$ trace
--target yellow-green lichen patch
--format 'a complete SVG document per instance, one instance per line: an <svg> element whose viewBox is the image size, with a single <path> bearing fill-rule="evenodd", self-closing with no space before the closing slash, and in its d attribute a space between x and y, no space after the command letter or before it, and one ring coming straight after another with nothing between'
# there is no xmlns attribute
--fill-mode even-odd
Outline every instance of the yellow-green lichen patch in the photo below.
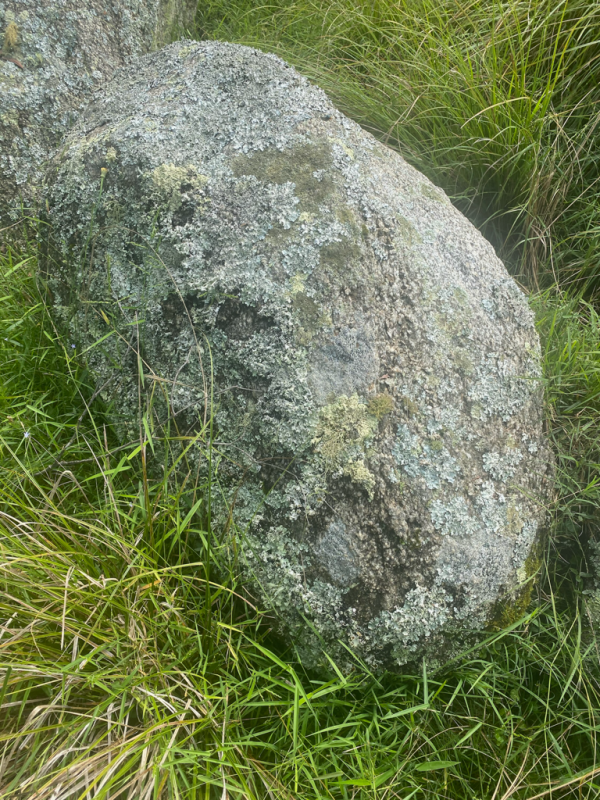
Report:
<svg viewBox="0 0 600 800"><path fill-rule="evenodd" d="M199 173L193 165L181 166L176 166L172 164L162 164L153 171L151 177L153 183L166 200L168 208L172 211L176 211L182 204L182 193L187 185L194 190L199 191L205 187L209 180L207 176Z"/></svg>
<svg viewBox="0 0 600 800"><path fill-rule="evenodd" d="M341 395L335 402L323 407L320 412L316 433L313 441L316 451L322 456L327 472L341 472L371 491L375 480L365 464L366 445L376 432L377 419L369 413L367 406L355 394L350 397Z"/></svg>
<svg viewBox="0 0 600 800"><path fill-rule="evenodd" d="M389 394L381 393L370 399L367 408L369 413L378 420L380 420L385 416L391 413L394 409L394 400Z"/></svg>
<svg viewBox="0 0 600 800"><path fill-rule="evenodd" d="M346 464L343 471L345 476L349 477L352 481L361 485L366 489L370 499L373 499L373 492L375 484L375 477L369 470L364 460L359 460L355 461L351 461Z"/></svg>
<svg viewBox="0 0 600 800"><path fill-rule="evenodd" d="M4 53L8 53L15 49L19 40L19 32L18 27L14 21L11 21L7 26L4 33L3 48Z"/></svg>
<svg viewBox="0 0 600 800"><path fill-rule="evenodd" d="M298 293L302 293L305 291L306 283L308 276L303 273L299 273L290 277L290 286L289 293L292 297Z"/></svg>
<svg viewBox="0 0 600 800"><path fill-rule="evenodd" d="M183 59L188 57L194 50L193 46L182 46L178 52L178 56Z"/></svg>
<svg viewBox="0 0 600 800"><path fill-rule="evenodd" d="M334 137L330 137L330 141L334 144L338 145L343 151L348 158L353 161L355 157L354 151L341 139Z"/></svg>

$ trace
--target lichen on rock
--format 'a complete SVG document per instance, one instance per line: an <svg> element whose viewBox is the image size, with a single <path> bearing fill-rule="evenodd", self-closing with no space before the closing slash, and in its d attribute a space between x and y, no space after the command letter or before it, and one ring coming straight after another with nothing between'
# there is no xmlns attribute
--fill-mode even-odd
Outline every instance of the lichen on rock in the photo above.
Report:
<svg viewBox="0 0 600 800"><path fill-rule="evenodd" d="M46 265L57 313L86 351L89 365L122 427L137 418L140 389L156 416L156 431L170 415L182 434L196 431L208 413L213 413L220 491L213 501L216 518L227 521L232 506L241 541L243 569L308 664L321 663L323 644L345 669L350 667L347 646L374 669L398 669L417 658L436 665L471 641L493 618L498 601L521 592L523 570L543 523L551 461L543 435L539 344L526 300L488 244L442 193L402 159L336 110L324 94L278 58L250 48L218 42L181 42L138 60L134 70L122 70L98 93L68 138L48 180L48 236L58 257Z"/></svg>

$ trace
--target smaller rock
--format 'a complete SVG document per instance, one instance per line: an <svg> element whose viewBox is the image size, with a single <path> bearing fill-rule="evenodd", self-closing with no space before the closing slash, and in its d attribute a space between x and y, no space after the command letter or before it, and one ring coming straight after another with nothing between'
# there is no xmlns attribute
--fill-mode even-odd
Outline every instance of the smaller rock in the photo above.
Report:
<svg viewBox="0 0 600 800"><path fill-rule="evenodd" d="M26 0L4 0L0 5L0 38L2 44L0 66L0 222L18 219L23 203L26 213L35 213L37 190L42 180L47 161L73 123L94 88L112 76L113 72L131 59L166 43L191 25L196 3L190 0Z"/></svg>

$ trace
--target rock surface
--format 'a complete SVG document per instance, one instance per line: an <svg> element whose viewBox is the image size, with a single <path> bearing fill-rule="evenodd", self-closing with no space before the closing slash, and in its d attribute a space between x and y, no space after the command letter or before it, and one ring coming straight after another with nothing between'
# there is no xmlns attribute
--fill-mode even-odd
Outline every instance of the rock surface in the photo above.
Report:
<svg viewBox="0 0 600 800"><path fill-rule="evenodd" d="M47 206L60 258L47 264L57 310L81 348L100 342L88 352L89 365L124 418L137 419L140 363L144 363L144 392L158 415L165 413L159 397L166 392L181 430L191 429L205 413L205 379L214 369L214 410L223 500L218 515L233 502L247 571L309 665L321 659L320 638L341 664L350 660L342 641L374 668L397 668L424 656L438 665L498 615L499 602L515 602L528 591L549 471L549 454L543 440L539 343L527 301L483 237L425 177L335 109L324 94L278 58L239 45L178 43L141 59L98 93L69 137L51 180Z"/></svg>
<svg viewBox="0 0 600 800"><path fill-rule="evenodd" d="M0 222L10 216L16 220L21 200L29 207L33 205L48 156L58 145L94 87L111 76L114 71L132 58L164 44L191 22L195 2L190 0L46 0L0 0L0 175Z"/></svg>

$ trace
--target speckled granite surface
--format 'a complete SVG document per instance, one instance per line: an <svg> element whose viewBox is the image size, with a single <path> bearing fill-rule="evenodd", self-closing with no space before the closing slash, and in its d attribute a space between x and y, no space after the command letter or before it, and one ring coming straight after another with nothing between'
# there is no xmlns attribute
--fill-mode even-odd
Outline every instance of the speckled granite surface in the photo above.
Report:
<svg viewBox="0 0 600 800"><path fill-rule="evenodd" d="M167 416L165 393L182 429L192 431L206 412L206 377L214 369L214 407L222 498L213 509L223 519L234 501L246 571L308 663L319 663L322 639L341 663L347 662L345 643L374 668L397 668L424 655L435 666L459 650L493 618L499 598L516 598L527 587L551 471L543 435L539 344L526 299L482 236L425 177L332 107L325 94L276 57L233 44L187 42L141 58L97 94L69 137L52 174L47 206L60 261L47 264L58 313L82 348L103 340L88 352L89 365L124 419L136 420L139 386L137 347L144 365L144 393L158 418Z"/></svg>

